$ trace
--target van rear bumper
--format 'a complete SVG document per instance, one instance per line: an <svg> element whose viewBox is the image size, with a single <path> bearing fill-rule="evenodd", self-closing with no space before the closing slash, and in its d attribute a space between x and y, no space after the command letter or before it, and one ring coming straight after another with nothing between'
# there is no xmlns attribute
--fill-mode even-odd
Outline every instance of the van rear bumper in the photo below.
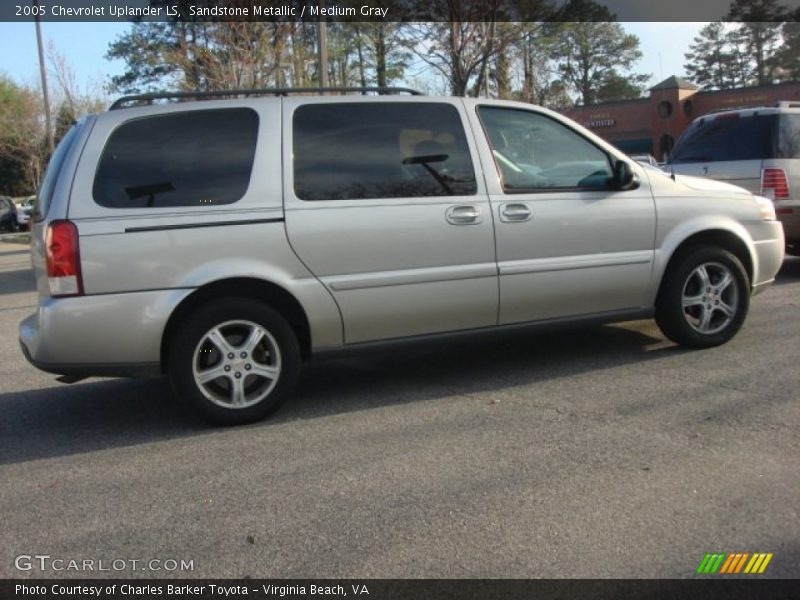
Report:
<svg viewBox="0 0 800 600"><path fill-rule="evenodd" d="M41 370L62 375L91 376L118 376L139 377L157 375L160 371L162 337L167 320L174 309L192 290L181 289L61 298L45 298L40 300L37 312L24 319L19 326L19 341L26 359Z"/></svg>

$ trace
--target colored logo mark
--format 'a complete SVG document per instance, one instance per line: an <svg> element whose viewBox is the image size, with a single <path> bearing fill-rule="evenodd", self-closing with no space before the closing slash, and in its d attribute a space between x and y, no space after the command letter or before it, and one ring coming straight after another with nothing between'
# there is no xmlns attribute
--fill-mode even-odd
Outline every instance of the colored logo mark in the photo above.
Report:
<svg viewBox="0 0 800 600"><path fill-rule="evenodd" d="M734 553L706 553L696 571L699 574L763 574L767 566L773 557L773 553L757 553L738 552Z"/></svg>

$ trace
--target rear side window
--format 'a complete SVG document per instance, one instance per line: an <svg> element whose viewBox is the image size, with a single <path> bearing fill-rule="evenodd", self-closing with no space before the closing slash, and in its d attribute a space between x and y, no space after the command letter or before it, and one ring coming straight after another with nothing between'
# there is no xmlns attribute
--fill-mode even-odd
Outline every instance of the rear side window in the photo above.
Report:
<svg viewBox="0 0 800 600"><path fill-rule="evenodd" d="M681 137L673 150L670 163L680 163L751 160L775 158L775 135L777 120L777 114L742 117L735 113L730 115L724 115L699 119L692 124Z"/></svg>
<svg viewBox="0 0 800 600"><path fill-rule="evenodd" d="M780 125L778 143L778 158L800 158L800 114L783 114L780 118Z"/></svg>
<svg viewBox="0 0 800 600"><path fill-rule="evenodd" d="M258 115L252 109L236 108L231 109L192 111L142 118L125 123L113 132L103 151L94 181L93 196L98 205L110 208L151 208L201 206L231 204L242 198L248 188L253 166L258 130Z"/></svg>
<svg viewBox="0 0 800 600"><path fill-rule="evenodd" d="M79 126L76 125L70 128L57 147L50 160L40 187L35 204L33 215L39 219L47 215L49 208L59 175L62 169L65 159L73 145L78 134Z"/></svg>
<svg viewBox="0 0 800 600"><path fill-rule="evenodd" d="M477 192L475 175L461 119L455 107L441 103L356 103L314 104L297 107L293 122L294 178L295 195L302 200L336 200L473 195Z"/></svg>

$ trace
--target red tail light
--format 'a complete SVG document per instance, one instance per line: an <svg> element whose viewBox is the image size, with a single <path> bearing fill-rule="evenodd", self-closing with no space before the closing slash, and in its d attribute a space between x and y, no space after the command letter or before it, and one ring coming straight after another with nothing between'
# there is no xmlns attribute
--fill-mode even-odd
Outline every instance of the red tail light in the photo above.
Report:
<svg viewBox="0 0 800 600"><path fill-rule="evenodd" d="M77 227L71 221L54 221L47 227L45 243L47 276L51 295L55 297L63 296L82 295L83 291L82 280L80 268L79 241Z"/></svg>
<svg viewBox="0 0 800 600"><path fill-rule="evenodd" d="M788 183L785 171L779 168L762 168L761 177L761 194L772 199L789 199L789 190Z"/></svg>

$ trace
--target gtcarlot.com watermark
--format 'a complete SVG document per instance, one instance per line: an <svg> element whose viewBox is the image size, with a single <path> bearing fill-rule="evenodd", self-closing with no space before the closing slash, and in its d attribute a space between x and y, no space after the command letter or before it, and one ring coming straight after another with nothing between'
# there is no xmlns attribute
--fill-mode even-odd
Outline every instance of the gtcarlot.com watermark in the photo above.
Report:
<svg viewBox="0 0 800 600"><path fill-rule="evenodd" d="M76 558L57 557L46 554L20 554L14 558L14 566L18 571L61 572L128 572L132 571L169 572L194 571L194 560L165 558L133 559L114 558L110 559Z"/></svg>

